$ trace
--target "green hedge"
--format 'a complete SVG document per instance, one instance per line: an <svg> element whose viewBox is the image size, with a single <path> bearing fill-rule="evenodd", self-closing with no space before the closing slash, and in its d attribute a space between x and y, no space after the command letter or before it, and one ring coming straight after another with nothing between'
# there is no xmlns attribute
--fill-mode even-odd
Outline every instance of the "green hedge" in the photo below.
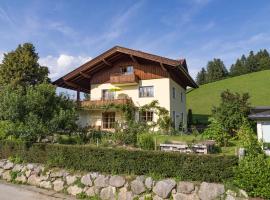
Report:
<svg viewBox="0 0 270 200"><path fill-rule="evenodd" d="M233 156L200 155L188 154L170 153L158 151L133 151L121 149L109 148L100 148L87 146L71 145L61 145L51 144L47 145L43 144L35 144L29 147L26 145L21 143L7 142L0 142L0 158L7 158L10 156L18 156L27 162L35 162L47 164L54 167L61 167L69 169L87 171L96 171L117 174L133 174L140 175L147 174L158 175L164 177L178 177L182 180L219 182L233 178L233 169L238 163L237 157Z"/></svg>

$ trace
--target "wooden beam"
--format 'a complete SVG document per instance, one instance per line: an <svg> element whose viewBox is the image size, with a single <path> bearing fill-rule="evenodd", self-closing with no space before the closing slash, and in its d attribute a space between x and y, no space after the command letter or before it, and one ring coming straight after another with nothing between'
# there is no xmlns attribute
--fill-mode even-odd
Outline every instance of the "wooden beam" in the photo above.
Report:
<svg viewBox="0 0 270 200"><path fill-rule="evenodd" d="M80 88L80 86L74 83L66 81L64 81L65 84L70 86L71 87L78 89Z"/></svg>
<svg viewBox="0 0 270 200"><path fill-rule="evenodd" d="M80 72L80 73L83 77L87 79L91 79L91 76L83 72Z"/></svg>
<svg viewBox="0 0 270 200"><path fill-rule="evenodd" d="M106 65L111 66L112 66L112 64L104 59L103 60L103 61Z"/></svg>
<svg viewBox="0 0 270 200"><path fill-rule="evenodd" d="M168 71L163 64L164 63L160 63L161 68L165 71L168 72Z"/></svg>
<svg viewBox="0 0 270 200"><path fill-rule="evenodd" d="M133 62L134 62L138 64L138 61L137 60L133 55L129 54L129 55Z"/></svg>

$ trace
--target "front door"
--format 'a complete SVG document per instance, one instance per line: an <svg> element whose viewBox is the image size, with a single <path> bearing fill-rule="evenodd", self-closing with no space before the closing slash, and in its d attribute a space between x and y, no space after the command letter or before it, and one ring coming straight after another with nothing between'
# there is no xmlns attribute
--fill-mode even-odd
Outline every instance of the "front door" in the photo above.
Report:
<svg viewBox="0 0 270 200"><path fill-rule="evenodd" d="M105 129L111 129L115 127L115 112L105 112L103 113L102 114L102 128Z"/></svg>

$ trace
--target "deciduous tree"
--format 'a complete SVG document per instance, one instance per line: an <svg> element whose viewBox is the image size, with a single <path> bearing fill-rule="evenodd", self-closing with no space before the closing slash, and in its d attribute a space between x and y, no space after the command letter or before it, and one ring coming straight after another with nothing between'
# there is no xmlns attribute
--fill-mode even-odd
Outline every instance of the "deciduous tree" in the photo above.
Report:
<svg viewBox="0 0 270 200"><path fill-rule="evenodd" d="M236 133L242 125L245 120L246 120L250 110L249 96L248 92L241 95L238 93L232 93L228 90L227 90L221 93L221 102L219 106L213 108L212 113L213 117L221 124L225 131L232 135L232 136L236 134Z"/></svg>
<svg viewBox="0 0 270 200"><path fill-rule="evenodd" d="M68 134L77 129L76 123L77 115L75 108L75 104L67 97L62 95L58 96L56 94L56 88L52 85L43 83L35 86L29 86L25 88L18 86L15 90L11 85L4 86L0 92L0 121L5 121L9 128L4 134L9 135L28 141L34 142L55 133Z"/></svg>

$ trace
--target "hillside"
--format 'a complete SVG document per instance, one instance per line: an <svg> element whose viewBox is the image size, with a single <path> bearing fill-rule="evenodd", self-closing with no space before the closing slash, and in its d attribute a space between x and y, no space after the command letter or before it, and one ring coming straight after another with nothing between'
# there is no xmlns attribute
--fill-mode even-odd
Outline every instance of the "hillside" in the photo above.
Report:
<svg viewBox="0 0 270 200"><path fill-rule="evenodd" d="M208 119L204 117L210 116L212 107L218 105L220 100L220 93L228 88L230 91L242 93L247 92L250 94L250 101L253 106L270 106L270 70L266 70L264 71L256 72L231 78L203 85L196 89L187 92L187 108L192 110L193 114L195 114L195 118L201 121L203 118L203 122Z"/></svg>

